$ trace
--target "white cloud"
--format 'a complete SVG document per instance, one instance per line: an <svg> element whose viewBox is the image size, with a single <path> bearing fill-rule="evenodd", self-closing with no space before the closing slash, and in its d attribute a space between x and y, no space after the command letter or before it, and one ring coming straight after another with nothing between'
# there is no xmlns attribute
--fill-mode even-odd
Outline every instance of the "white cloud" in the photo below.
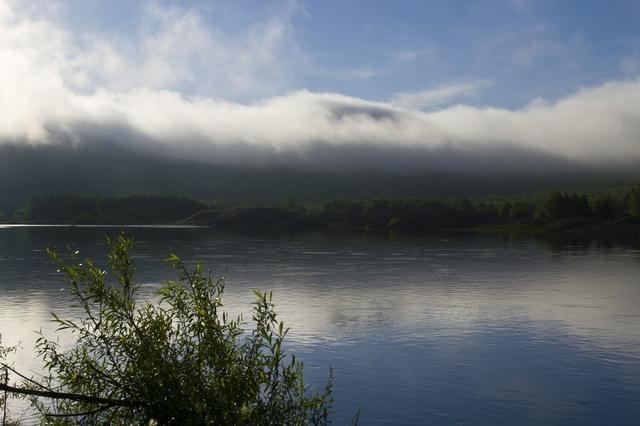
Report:
<svg viewBox="0 0 640 426"><path fill-rule="evenodd" d="M472 94L488 82L470 82L414 94L398 94L392 103L374 102L338 94L298 91L252 103L221 101L220 95L195 97L182 94L174 87L192 78L194 71L188 66L202 49L209 49L220 57L208 60L222 65L211 71L216 79L242 93L271 78L269 72L259 73L264 68L280 76L273 54L281 45L286 23L266 24L236 40L204 27L195 13L174 9L152 12L168 16L152 17L160 26L144 34L140 61L101 38L91 45L94 55L71 35L46 18L13 15L9 2L0 3L0 140L7 142L47 143L61 138L82 143L95 134L107 135L115 142L133 145L137 148L217 163L291 165L321 170L374 169L398 170L405 172L444 169L452 171L487 173L502 168L525 172L533 167L547 167L533 163L543 157L604 169L633 168L640 159L640 79L616 81L581 90L554 103L536 102L522 109L479 108L459 105L428 113L413 109ZM264 56L243 58L255 49L266 49ZM228 58L232 49L238 49L239 58Z"/></svg>
<svg viewBox="0 0 640 426"><path fill-rule="evenodd" d="M430 108L442 105L461 98L475 95L481 90L490 86L492 83L486 80L480 80L476 81L464 82L440 86L436 88L415 92L403 92L394 94L391 99L390 103L401 108L412 109L421 109Z"/></svg>
<svg viewBox="0 0 640 426"><path fill-rule="evenodd" d="M358 68L350 69L346 70L327 72L322 73L343 79L350 80L355 79L364 80L379 76L384 70L371 67L362 67Z"/></svg>
<svg viewBox="0 0 640 426"><path fill-rule="evenodd" d="M288 89L295 80L295 71L306 66L307 60L295 41L290 21L296 10L293 6L286 7L282 13L262 22L257 22L238 33L229 34L205 23L200 15L193 10L150 3L146 5L144 17L135 37L124 37L118 34L104 33L75 34L65 30L56 20L60 7L26 9L9 0L0 0L0 49L5 53L10 51L34 65L41 64L52 70L70 88L87 92L100 88L123 91L144 87L161 90L171 90L220 98L243 100L276 94Z"/></svg>

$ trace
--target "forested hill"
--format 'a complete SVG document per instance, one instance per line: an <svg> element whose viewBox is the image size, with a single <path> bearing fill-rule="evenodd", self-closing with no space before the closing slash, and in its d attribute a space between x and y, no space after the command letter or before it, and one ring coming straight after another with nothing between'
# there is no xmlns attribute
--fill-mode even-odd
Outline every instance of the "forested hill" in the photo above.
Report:
<svg viewBox="0 0 640 426"><path fill-rule="evenodd" d="M95 142L74 146L70 144L52 144L36 146L0 144L0 211L10 218L16 209L22 208L33 196L40 194L89 194L108 197L142 194L178 194L195 199L208 200L220 199L252 205L270 204L291 197L307 202L343 197L352 198L414 196L418 197L453 196L507 195L537 192L581 185L623 183L632 180L627 176L602 175L588 170L567 169L566 174L550 173L533 176L469 176L461 174L435 174L426 169L423 173L410 175L401 170L384 174L375 172L347 173L342 174L289 168L269 168L228 166L171 158L139 152L123 146L106 142Z"/></svg>

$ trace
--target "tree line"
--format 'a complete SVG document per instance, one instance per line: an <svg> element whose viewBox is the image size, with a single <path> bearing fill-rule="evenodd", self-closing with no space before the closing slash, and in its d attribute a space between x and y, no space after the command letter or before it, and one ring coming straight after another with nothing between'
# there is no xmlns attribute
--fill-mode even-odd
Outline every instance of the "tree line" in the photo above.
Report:
<svg viewBox="0 0 640 426"><path fill-rule="evenodd" d="M102 197L85 195L63 194L33 196L27 205L13 214L11 221L18 223L90 224L163 224L175 222L207 208L206 204L185 197L162 195L136 195L121 197Z"/></svg>
<svg viewBox="0 0 640 426"><path fill-rule="evenodd" d="M234 226L242 228L243 222L251 218L255 222L262 213L271 215L258 221L267 227L280 216L275 211L296 212L296 217L287 216L283 219L285 228L292 224L294 229L340 229L345 228L366 229L387 228L410 229L465 228L488 226L508 226L539 227L562 222L593 224L640 218L640 184L594 191L557 191L522 197L479 198L439 197L337 198L315 203L300 203L294 198L270 205L261 205L271 209L255 209L247 203L226 202L220 198L207 203L179 196L153 195L136 195L121 197L105 197L82 195L42 195L33 197L27 205L13 214L11 221L17 223L112 224L167 224L182 221L201 211L228 213L218 217L230 220L220 221L223 225L234 219ZM9 219L0 212L0 222Z"/></svg>
<svg viewBox="0 0 640 426"><path fill-rule="evenodd" d="M596 191L553 192L523 197L497 198L477 198L473 199L453 197L429 198L405 197L356 199L341 198L319 203L298 204L293 198L280 203L278 207L313 217L325 217L330 227L341 228L466 228L482 226L507 226L511 225L535 227L570 221L594 224L617 221L625 219L640 219L640 185Z"/></svg>

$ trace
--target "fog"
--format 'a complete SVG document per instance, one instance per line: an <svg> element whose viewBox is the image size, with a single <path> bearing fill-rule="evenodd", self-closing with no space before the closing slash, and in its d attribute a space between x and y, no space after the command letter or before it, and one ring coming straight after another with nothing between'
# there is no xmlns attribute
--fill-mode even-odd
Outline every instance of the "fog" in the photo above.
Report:
<svg viewBox="0 0 640 426"><path fill-rule="evenodd" d="M404 174L432 172L475 174L544 174L571 170L607 172L633 171L640 157L640 79L613 81L582 89L553 102L537 99L516 110L482 106L456 105L428 112L412 108L412 102L372 101L335 93L319 93L306 90L281 91L276 84L275 92L254 99L229 101L206 90L184 91L175 81L193 81L198 74L172 75L170 69L188 67L193 56L182 57L179 64L169 51L177 47L169 41L180 23L181 36L189 40L197 36L198 46L209 49L264 49L261 62L245 64L242 73L230 54L213 65L219 75L221 65L230 64L222 84L232 84L229 75L239 73L239 86L257 76L263 68L280 58L276 52L287 46L286 26L277 21L260 30L271 37L269 45L222 43L204 30L195 15L168 16L156 11L157 18L178 23L144 40L144 62L133 63L132 55L118 51L116 42L86 36L82 39L58 25L49 15L19 12L13 1L0 1L0 136L2 143L35 145L60 143L75 146L91 144L98 140L140 152L233 166L288 167L319 172L367 171ZM132 80L130 70L138 71L138 78ZM254 32L251 40L262 38Z"/></svg>
<svg viewBox="0 0 640 426"><path fill-rule="evenodd" d="M42 88L36 93L29 93L26 83L19 88L3 81L2 109L9 112L0 116L0 133L4 141L37 144L60 142L80 144L106 138L134 149L230 165L290 166L320 170L379 170L403 172L433 170L471 173L475 170L484 173L493 170L532 171L562 164L572 164L601 170L629 168L640 159L640 81L614 82L583 90L552 104L537 102L519 110L457 106L430 113L397 108L385 103L373 102L341 95L300 91L247 105L199 98L187 98L175 92L139 89L123 93L101 90L86 95L76 93L63 86Z"/></svg>

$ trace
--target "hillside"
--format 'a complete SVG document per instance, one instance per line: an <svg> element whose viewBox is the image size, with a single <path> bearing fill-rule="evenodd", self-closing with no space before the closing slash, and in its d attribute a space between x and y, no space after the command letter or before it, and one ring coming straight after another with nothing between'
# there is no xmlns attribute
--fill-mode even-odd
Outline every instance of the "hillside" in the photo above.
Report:
<svg viewBox="0 0 640 426"><path fill-rule="evenodd" d="M224 166L201 162L171 158L139 152L104 142L75 146L67 144L31 145L0 145L0 209L7 217L26 204L34 195L55 194L90 194L98 196L121 196L144 193L178 195L203 200L223 200L243 205L253 205L271 203L293 197L300 201L318 201L339 197L453 196L504 195L528 193L571 186L625 182L631 179L626 174L606 175L575 169L535 176L486 176L455 174L431 174L427 172L418 175L398 173L323 173L290 168L256 168Z"/></svg>

